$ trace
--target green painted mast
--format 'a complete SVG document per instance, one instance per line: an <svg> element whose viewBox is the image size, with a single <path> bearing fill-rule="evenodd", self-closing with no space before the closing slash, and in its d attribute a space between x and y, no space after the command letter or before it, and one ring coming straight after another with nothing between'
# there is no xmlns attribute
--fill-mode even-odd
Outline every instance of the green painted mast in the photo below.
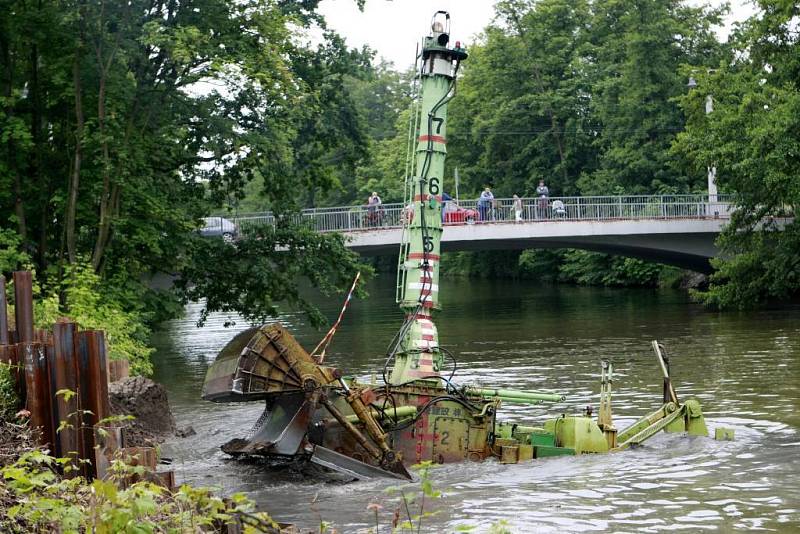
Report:
<svg viewBox="0 0 800 534"><path fill-rule="evenodd" d="M390 354L396 358L390 381L396 384L438 375L443 363L443 355L438 343L438 333L432 317L433 312L440 309L439 294L439 266L442 229L442 199L446 152L447 103L455 92L455 81L460 62L467 58L467 54L458 41L453 48L449 47L450 19L448 12L440 11L434 15L431 26L431 34L423 39L418 73L420 86L416 115L412 118L411 134L415 136L416 147L412 169L406 176L407 199L403 234L398 269L398 288L397 301L406 318Z"/></svg>

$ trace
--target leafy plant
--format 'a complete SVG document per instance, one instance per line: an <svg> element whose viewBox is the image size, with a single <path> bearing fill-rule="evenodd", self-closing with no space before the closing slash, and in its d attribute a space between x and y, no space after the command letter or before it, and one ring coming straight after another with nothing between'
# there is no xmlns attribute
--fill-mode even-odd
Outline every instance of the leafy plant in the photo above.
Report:
<svg viewBox="0 0 800 534"><path fill-rule="evenodd" d="M278 532L279 527L266 513L256 511L254 503L241 494L235 494L228 498L219 497L210 489L181 486L175 493L148 481L120 484L134 475L140 478L146 474L142 466L129 466L117 458L112 462L110 479L88 482L80 477L70 479L60 478L56 467L71 461L67 459L55 459L35 449L23 455L13 464L0 469L0 530L11 533L53 530L67 534L87 532L109 533L206 532L219 531L225 524L238 524L245 533Z"/></svg>
<svg viewBox="0 0 800 534"><path fill-rule="evenodd" d="M391 487L386 490L389 494L400 494L399 513L395 513L395 519L393 523L393 532L421 532L423 520L436 515L439 511L427 511L426 506L430 506L431 502L441 498L442 493L434 488L430 472L437 465L429 461L425 461L419 464L412 466L412 470L416 471L419 478L415 483ZM405 520L399 520L404 512Z"/></svg>
<svg viewBox="0 0 800 534"><path fill-rule="evenodd" d="M5 421L10 421L14 419L20 407L20 401L16 387L16 368L9 364L0 362L0 420Z"/></svg>

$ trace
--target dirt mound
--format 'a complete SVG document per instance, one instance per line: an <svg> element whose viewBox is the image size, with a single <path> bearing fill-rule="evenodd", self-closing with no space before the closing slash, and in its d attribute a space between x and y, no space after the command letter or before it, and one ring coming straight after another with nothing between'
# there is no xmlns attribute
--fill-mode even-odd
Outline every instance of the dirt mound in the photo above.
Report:
<svg viewBox="0 0 800 534"><path fill-rule="evenodd" d="M161 385L145 377L129 377L109 384L109 394L112 412L117 415L132 415L136 419L123 423L126 446L151 446L162 442L175 433L175 421L169 406L166 389Z"/></svg>

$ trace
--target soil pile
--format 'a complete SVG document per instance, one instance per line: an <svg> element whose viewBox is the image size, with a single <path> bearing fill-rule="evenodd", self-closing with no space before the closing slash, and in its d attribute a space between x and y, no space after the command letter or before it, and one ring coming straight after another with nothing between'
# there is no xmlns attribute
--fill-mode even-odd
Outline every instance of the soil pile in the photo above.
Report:
<svg viewBox="0 0 800 534"><path fill-rule="evenodd" d="M126 421L121 425L124 429L124 442L126 447L135 446L152 446L162 442L168 437L175 433L175 421L169 406L166 389L161 385L147 378L139 376L126 378L109 384L109 393L112 414L121 415L130 415L136 418L131 421Z"/></svg>

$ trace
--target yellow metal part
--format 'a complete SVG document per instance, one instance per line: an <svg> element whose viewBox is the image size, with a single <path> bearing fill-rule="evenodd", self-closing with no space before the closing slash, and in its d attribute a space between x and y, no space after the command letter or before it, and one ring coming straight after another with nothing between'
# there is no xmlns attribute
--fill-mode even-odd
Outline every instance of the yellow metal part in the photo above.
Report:
<svg viewBox="0 0 800 534"><path fill-rule="evenodd" d="M601 362L601 382L600 405L597 424L605 436L608 448L611 449L617 446L617 430L612 421L611 392L613 381L613 365L609 360L603 359Z"/></svg>
<svg viewBox="0 0 800 534"><path fill-rule="evenodd" d="M501 446L501 454L500 463L505 464L511 464L518 463L519 459L519 446Z"/></svg>
<svg viewBox="0 0 800 534"><path fill-rule="evenodd" d="M355 414L364 426L367 432L372 439L380 448L383 454L390 452L391 450L386 440L386 435L371 412L371 410L366 406L361 397L360 391L354 390L345 398L353 410Z"/></svg>
<svg viewBox="0 0 800 534"><path fill-rule="evenodd" d="M728 428L719 427L715 429L715 439L721 441L734 441L734 429Z"/></svg>
<svg viewBox="0 0 800 534"><path fill-rule="evenodd" d="M573 449L576 454L608 452L609 448L606 438L598 425L590 417L566 416L544 422L544 428L555 435L557 447Z"/></svg>
<svg viewBox="0 0 800 534"><path fill-rule="evenodd" d="M670 402L648 415L642 418L619 434L618 439L619 443L614 450L622 450L633 445L638 445L672 423L685 415L686 406L678 406L674 403Z"/></svg>

